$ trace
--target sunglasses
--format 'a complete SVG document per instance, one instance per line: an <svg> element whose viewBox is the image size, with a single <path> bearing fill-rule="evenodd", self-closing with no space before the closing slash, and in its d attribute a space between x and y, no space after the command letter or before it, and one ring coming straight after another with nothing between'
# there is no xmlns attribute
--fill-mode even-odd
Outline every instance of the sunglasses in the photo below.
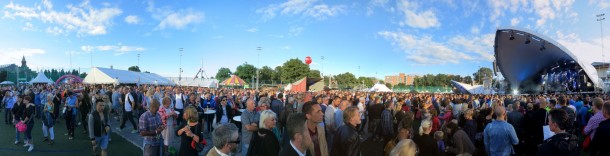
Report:
<svg viewBox="0 0 610 156"><path fill-rule="evenodd" d="M222 99L221 101L228 101L226 99Z"/></svg>
<svg viewBox="0 0 610 156"><path fill-rule="evenodd" d="M239 140L231 141L228 143L240 144L240 140L238 139Z"/></svg>

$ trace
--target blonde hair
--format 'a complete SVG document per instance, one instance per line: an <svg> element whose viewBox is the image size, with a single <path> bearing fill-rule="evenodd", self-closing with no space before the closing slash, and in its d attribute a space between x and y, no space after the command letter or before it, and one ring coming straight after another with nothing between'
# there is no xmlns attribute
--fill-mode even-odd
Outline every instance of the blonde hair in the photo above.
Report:
<svg viewBox="0 0 610 156"><path fill-rule="evenodd" d="M417 152L417 146L415 142L414 142L410 139L405 139L401 141L391 150L390 155L395 156L415 156Z"/></svg>
<svg viewBox="0 0 610 156"><path fill-rule="evenodd" d="M419 131L419 135L428 134L430 133L431 129L431 121L429 120L422 120L421 127L420 125Z"/></svg>
<svg viewBox="0 0 610 156"><path fill-rule="evenodd" d="M271 129L264 124L265 120L273 118L274 118L278 119L277 118L276 112L275 114L272 110L264 110L266 111L262 111L260 114L259 124L259 128L262 128L270 130Z"/></svg>
<svg viewBox="0 0 610 156"><path fill-rule="evenodd" d="M193 106L192 105L187 107L184 110L185 120L192 122L197 122L198 120L198 114L197 109Z"/></svg>

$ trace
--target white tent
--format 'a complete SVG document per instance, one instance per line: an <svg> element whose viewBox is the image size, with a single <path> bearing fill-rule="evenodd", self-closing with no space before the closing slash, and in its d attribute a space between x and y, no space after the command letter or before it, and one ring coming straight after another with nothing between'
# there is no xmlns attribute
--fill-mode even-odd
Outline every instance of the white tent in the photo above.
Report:
<svg viewBox="0 0 610 156"><path fill-rule="evenodd" d="M38 74L35 78L30 81L30 84L40 83L49 84L53 84L54 82L50 80L50 79L45 76L43 72L38 72Z"/></svg>
<svg viewBox="0 0 610 156"><path fill-rule="evenodd" d="M380 83L376 84L368 90L370 91L368 92L392 92L388 87L383 84L378 84Z"/></svg>
<svg viewBox="0 0 610 156"><path fill-rule="evenodd" d="M283 89L286 91L290 91L292 88L292 84L290 84L286 85L287 86Z"/></svg>
<svg viewBox="0 0 610 156"><path fill-rule="evenodd" d="M10 85L14 84L14 82L8 81L4 81L0 83L0 85Z"/></svg>
<svg viewBox="0 0 610 156"><path fill-rule="evenodd" d="M88 74L86 78L82 82L89 84L138 84L161 85L174 85L176 84L166 78L156 74L152 73L146 73L136 72L124 70L119 70L107 68L94 67Z"/></svg>
<svg viewBox="0 0 610 156"><path fill-rule="evenodd" d="M487 88L483 85L473 85L462 83L455 81L451 80L452 84L458 89L463 92L466 92L470 94L483 94L487 95L494 94L495 92L493 89L489 88Z"/></svg>
<svg viewBox="0 0 610 156"><path fill-rule="evenodd" d="M182 77L181 81L179 77L167 77L169 80L177 84L184 86L193 86L202 87L213 88L217 88L218 84L218 80L214 79L205 79L189 77Z"/></svg>

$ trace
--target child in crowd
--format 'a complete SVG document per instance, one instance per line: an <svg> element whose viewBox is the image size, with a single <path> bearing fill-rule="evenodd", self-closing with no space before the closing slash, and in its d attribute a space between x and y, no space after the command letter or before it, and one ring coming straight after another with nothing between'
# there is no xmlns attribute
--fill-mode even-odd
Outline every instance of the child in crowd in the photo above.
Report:
<svg viewBox="0 0 610 156"><path fill-rule="evenodd" d="M445 156L446 155L445 152L444 134L442 131L436 131L434 134L434 138L437 142L437 146L441 154L441 156Z"/></svg>

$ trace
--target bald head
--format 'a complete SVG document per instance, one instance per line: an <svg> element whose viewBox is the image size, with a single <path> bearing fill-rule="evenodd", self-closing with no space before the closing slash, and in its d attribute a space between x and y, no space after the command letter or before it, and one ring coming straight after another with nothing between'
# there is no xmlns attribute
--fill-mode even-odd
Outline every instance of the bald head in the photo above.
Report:
<svg viewBox="0 0 610 156"><path fill-rule="evenodd" d="M500 107L496 107L495 111L494 109L494 114L496 115L498 119L504 119L505 113L506 115L506 111L505 107L499 106Z"/></svg>

